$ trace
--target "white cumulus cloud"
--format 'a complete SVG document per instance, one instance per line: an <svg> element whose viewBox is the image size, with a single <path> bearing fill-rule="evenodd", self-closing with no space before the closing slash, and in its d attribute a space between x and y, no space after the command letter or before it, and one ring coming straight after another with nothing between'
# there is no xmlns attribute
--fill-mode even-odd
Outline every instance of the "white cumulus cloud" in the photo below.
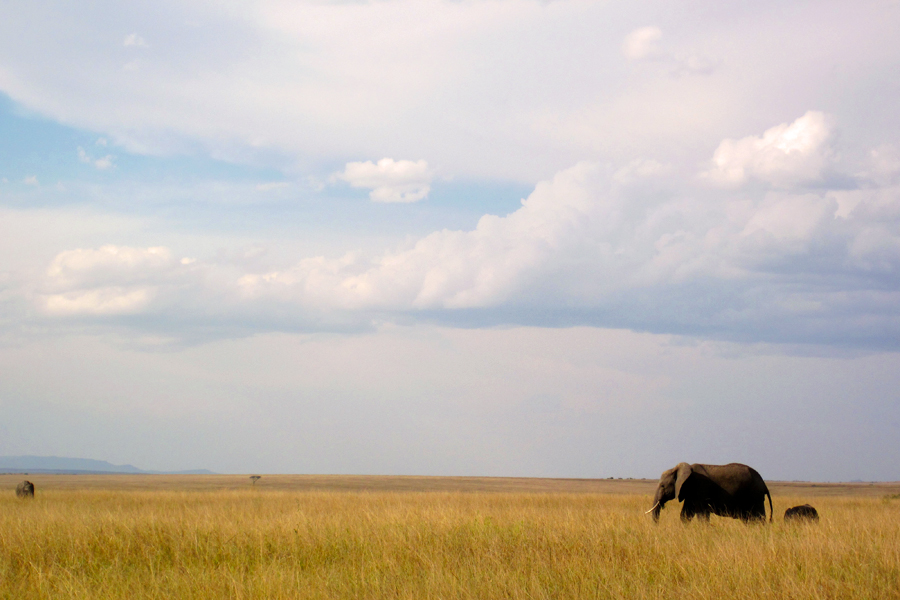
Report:
<svg viewBox="0 0 900 600"><path fill-rule="evenodd" d="M374 320L429 318L453 322L478 313L485 322L531 324L577 323L768 341L829 341L890 345L900 338L896 273L900 271L900 188L896 184L848 189L761 187L713 190L677 176L669 164L639 158L619 168L584 161L537 184L520 208L506 216L484 215L471 230L439 230L383 252L352 252L339 257L311 256L275 268L260 261L178 260L170 249L111 246L62 252L49 266L40 296L46 312L62 316L147 313L182 324L187 313L228 323L265 322L258 327L313 329L368 327ZM822 142L808 142L808 129L823 121L813 118L771 129L761 136L749 138L765 157L773 145L780 153L824 153ZM758 159L746 168L755 176L787 181L783 168ZM361 164L356 182L374 189L386 181L376 164Z"/></svg>
<svg viewBox="0 0 900 600"><path fill-rule="evenodd" d="M117 287L105 287L101 288L49 295L44 298L44 308L49 313L57 315L108 315L137 314L147 308L153 298L152 290L146 288L134 289L125 289Z"/></svg>
<svg viewBox="0 0 900 600"><path fill-rule="evenodd" d="M715 151L712 159L713 167L702 173L702 177L719 184L738 185L754 178L780 187L819 180L834 156L830 145L831 131L828 117L820 111L809 111L792 123L784 123L766 130L762 136L749 136L738 140L724 139Z"/></svg>
<svg viewBox="0 0 900 600"><path fill-rule="evenodd" d="M51 314L68 315L135 314L147 309L158 295L160 286L171 282L181 264L168 249L163 247L137 248L108 245L95 249L77 249L63 252L56 256L49 266L41 299L44 309Z"/></svg>
<svg viewBox="0 0 900 600"><path fill-rule="evenodd" d="M171 251L164 247L136 248L107 245L97 249L79 249L62 252L53 261L48 269L48 276L55 278L64 278L71 281L80 281L88 274L95 274L99 271L110 272L133 273L155 271L166 267L173 262Z"/></svg>
<svg viewBox="0 0 900 600"><path fill-rule="evenodd" d="M411 247L369 258L351 254L332 261L322 257L303 260L292 269L246 277L240 282L246 293L253 296L273 294L322 307L331 306L346 309L382 309L393 310L466 308L496 306L521 291L555 256L584 241L583 230L589 220L592 199L585 185L596 171L596 166L583 163L556 176L552 182L541 183L519 210L505 217L484 215L472 231L437 231L416 241Z"/></svg>
<svg viewBox="0 0 900 600"><path fill-rule="evenodd" d="M407 203L419 201L427 197L433 176L426 161L394 160L390 158L383 158L376 163L371 161L347 163L343 172L336 174L335 177L349 183L352 187L370 189L370 197L374 202L395 203Z"/></svg>
<svg viewBox="0 0 900 600"><path fill-rule="evenodd" d="M896 190L862 191L852 198L841 198L839 192L821 191L814 193L767 192L752 200L740 195L698 199L689 194L647 188L642 181L666 176L667 168L652 161L638 161L616 171L591 163L581 163L538 185L519 210L505 217L485 215L472 231L437 231L416 241L410 247L372 257L349 254L339 259L309 258L286 270L246 276L239 283L248 298L268 297L324 308L401 311L535 307L598 310L636 324L654 320L710 325L720 319L760 325L757 319L776 318L792 307L820 306L819 317L837 309L846 290L839 278L828 284L828 276L853 272L859 276L857 293L881 297L883 284L872 266L876 258L881 272L900 266L900 198ZM819 281L806 287L782 276L786 268L801 280ZM734 313L748 303L756 308L740 317ZM866 245L859 241L868 237L879 242ZM711 305L711 299L722 296L721 304Z"/></svg>

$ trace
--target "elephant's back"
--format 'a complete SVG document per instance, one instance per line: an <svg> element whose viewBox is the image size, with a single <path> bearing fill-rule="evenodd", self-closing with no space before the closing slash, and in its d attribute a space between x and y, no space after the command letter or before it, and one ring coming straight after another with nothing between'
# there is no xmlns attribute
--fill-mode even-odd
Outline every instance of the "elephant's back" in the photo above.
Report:
<svg viewBox="0 0 900 600"><path fill-rule="evenodd" d="M696 465L704 470L708 477L720 485L724 490L733 495L751 492L762 492L766 489L764 481L756 470L742 463L730 463L725 465Z"/></svg>
<svg viewBox="0 0 900 600"><path fill-rule="evenodd" d="M691 465L695 472L699 468L706 472L709 476L722 476L729 475L739 477L750 477L752 476L759 477L759 473L754 469L746 464L738 463L730 463L723 465L715 465L703 464Z"/></svg>

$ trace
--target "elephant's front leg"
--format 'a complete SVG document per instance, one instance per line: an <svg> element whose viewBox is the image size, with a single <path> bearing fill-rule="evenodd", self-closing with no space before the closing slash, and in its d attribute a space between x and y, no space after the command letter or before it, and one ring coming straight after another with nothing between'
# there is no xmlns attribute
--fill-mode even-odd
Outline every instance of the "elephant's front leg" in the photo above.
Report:
<svg viewBox="0 0 900 600"><path fill-rule="evenodd" d="M695 516L703 521L709 523L710 508L707 502L694 500L685 500L681 513L681 520L684 522L690 522Z"/></svg>

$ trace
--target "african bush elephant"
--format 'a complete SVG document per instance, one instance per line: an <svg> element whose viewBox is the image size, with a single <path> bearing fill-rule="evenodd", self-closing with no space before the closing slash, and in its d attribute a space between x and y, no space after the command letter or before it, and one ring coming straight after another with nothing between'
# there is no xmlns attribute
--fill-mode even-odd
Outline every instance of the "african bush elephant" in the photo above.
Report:
<svg viewBox="0 0 900 600"><path fill-rule="evenodd" d="M16 495L19 497L34 497L34 485L29 481L25 480L17 485L16 490Z"/></svg>
<svg viewBox="0 0 900 600"><path fill-rule="evenodd" d="M796 506L790 508L785 511L784 518L784 522L799 521L819 521L819 516L815 508L808 504Z"/></svg>
<svg viewBox="0 0 900 600"><path fill-rule="evenodd" d="M654 522L658 522L660 512L667 502L677 497L678 501L683 503L681 519L686 522L696 516L708 521L710 513L745 520L765 520L765 496L769 497L770 523L772 519L772 499L766 484L757 471L743 464L711 465L682 463L662 473L654 498L654 506L647 513L652 512Z"/></svg>

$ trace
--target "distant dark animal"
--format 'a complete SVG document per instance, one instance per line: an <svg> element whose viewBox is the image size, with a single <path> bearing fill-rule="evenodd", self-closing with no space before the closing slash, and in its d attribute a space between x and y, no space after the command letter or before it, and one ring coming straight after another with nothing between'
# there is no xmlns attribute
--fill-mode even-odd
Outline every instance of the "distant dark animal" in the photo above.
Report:
<svg viewBox="0 0 900 600"><path fill-rule="evenodd" d="M770 521L772 520L772 499L764 481L757 471L746 465L735 463L724 465L710 465L681 463L675 467L664 472L660 478L654 499L655 505L647 512L653 514L654 521L658 521L660 512L668 501L677 498L683 505L681 516L682 521L689 521L695 516L708 521L710 513L748 521L765 521L765 497L769 497Z"/></svg>
<svg viewBox="0 0 900 600"><path fill-rule="evenodd" d="M795 506L790 508L785 511L784 518L785 522L814 521L819 521L819 516L815 508L807 503L803 505Z"/></svg>
<svg viewBox="0 0 900 600"><path fill-rule="evenodd" d="M25 480L18 484L16 488L16 495L19 497L34 497L34 485L29 481Z"/></svg>

